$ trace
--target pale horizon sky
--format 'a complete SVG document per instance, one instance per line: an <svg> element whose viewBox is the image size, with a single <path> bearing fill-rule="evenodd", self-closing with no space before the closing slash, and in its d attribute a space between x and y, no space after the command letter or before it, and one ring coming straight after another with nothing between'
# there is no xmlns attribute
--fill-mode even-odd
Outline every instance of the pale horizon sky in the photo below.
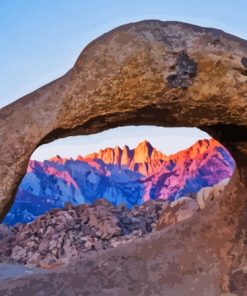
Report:
<svg viewBox="0 0 247 296"><path fill-rule="evenodd" d="M0 0L0 108L29 93L47 83L65 74L74 64L80 53L87 44L104 33L120 25L146 19L173 20L185 22L207 27L215 27L242 38L247 39L247 24L246 19L247 1L243 0L236 1L224 0L215 1L211 0L192 1L180 0L120 0L116 1L110 0L92 0L88 1L76 0L71 1L67 0ZM174 136L169 129L163 129L161 133L155 136L155 132L144 127L128 128L124 130L115 129L102 133L103 137L95 135L84 137L66 138L41 147L35 152L34 156L41 159L47 159L55 150L61 153L73 155L80 151L86 151L90 148L91 152L97 151L100 143L103 149L108 142L111 147L115 142L120 143L125 139L127 145L133 148L143 137L148 140L158 149L168 154L172 153L191 145L200 138L205 138L205 134L192 129L182 133L173 129ZM127 137L121 133L128 133Z"/></svg>
<svg viewBox="0 0 247 296"><path fill-rule="evenodd" d="M84 136L75 136L57 140L51 143L43 145L37 149L31 157L31 159L42 161L58 155L64 158L75 158L79 155L84 156L90 153L97 152L101 149L109 147L113 148L117 146L121 148L126 144L131 149L135 148L142 141L147 140L158 150L168 155L172 154L191 146L200 139L209 139L210 137L208 134L196 128L167 128L152 126L127 126L125 127L120 127L112 129L96 134Z"/></svg>

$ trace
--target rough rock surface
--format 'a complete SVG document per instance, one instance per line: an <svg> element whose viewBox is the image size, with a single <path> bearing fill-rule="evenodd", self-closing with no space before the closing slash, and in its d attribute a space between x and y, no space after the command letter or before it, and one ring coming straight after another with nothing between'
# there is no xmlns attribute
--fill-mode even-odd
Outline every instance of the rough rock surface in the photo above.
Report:
<svg viewBox="0 0 247 296"><path fill-rule="evenodd" d="M85 48L72 69L64 76L0 110L0 211L2 218L11 205L18 185L27 168L29 158L36 147L60 137L78 134L88 134L101 131L115 126L131 124L150 124L164 126L185 126L198 127L206 131L222 143L231 151L238 168L213 212L205 211L203 215L195 216L186 223L186 231L180 226L174 226L169 234L162 230L163 235L149 243L155 251L162 247L163 255L156 257L156 251L149 258L150 262L156 262L156 273L158 264L165 265L158 271L167 275L166 268L168 260L173 266L173 273L169 275L174 284L171 295L183 295L189 282L198 278L198 291L189 293L196 296L203 290L208 289L207 295L218 295L222 292L236 291L236 287L230 284L236 272L244 274L246 270L246 236L247 214L246 198L247 176L247 75L246 71L247 41L227 34L219 30L204 28L176 22L163 22L152 20L122 26L102 36L91 43ZM137 256L147 263L147 252L144 244L140 242L136 249L130 248L124 252L129 259L128 264L132 262L138 282L145 280L137 270L144 270L142 265L131 261L131 256ZM109 286L128 282L123 273L110 282L111 276L106 280ZM169 289L169 280L163 287L160 280L149 282L149 294L155 290L154 283L160 284L165 292ZM145 269L149 276L155 278L155 274L149 263ZM170 262L167 256L171 256L171 248L177 254L176 261ZM182 272L178 273L184 258L190 258ZM86 282L100 274L100 266L97 266L99 273L85 277ZM200 273L202 262L208 262L203 268L203 275ZM103 271L114 274L110 266ZM113 263L125 262L119 257ZM188 235L190 239L193 234L193 241L188 241ZM190 257L197 252L196 258ZM53 289L49 286L44 289Z"/></svg>
<svg viewBox="0 0 247 296"><path fill-rule="evenodd" d="M156 229L160 230L170 225L180 222L189 218L193 216L195 214L194 213L198 212L200 208L196 200L192 199L188 197L183 197L171 203L169 207L163 209L157 222Z"/></svg>
<svg viewBox="0 0 247 296"><path fill-rule="evenodd" d="M211 187L205 187L200 190L196 195L196 200L201 210L208 206L209 203L214 200L215 197L219 198L219 195L223 193L226 186L229 182L229 180L230 179L226 178L219 183Z"/></svg>

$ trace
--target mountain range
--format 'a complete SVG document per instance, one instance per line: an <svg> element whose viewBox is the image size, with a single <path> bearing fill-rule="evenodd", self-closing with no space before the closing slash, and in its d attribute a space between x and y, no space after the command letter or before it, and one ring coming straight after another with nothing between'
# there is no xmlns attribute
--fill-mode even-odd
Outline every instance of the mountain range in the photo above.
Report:
<svg viewBox="0 0 247 296"><path fill-rule="evenodd" d="M30 222L40 215L53 208L62 208L67 202L77 205L85 203L92 204L97 198L104 198L116 206L123 204L130 208L150 199L162 199L173 201L185 196L191 196L204 187L211 186L232 175L234 162L230 154L220 143L213 139L200 140L189 148L172 155L166 155L156 149L147 141L140 142L135 149L131 149L127 146L103 149L98 152L83 156L79 155L76 159L69 159L56 156L48 160L42 161L30 160L26 173L19 187L15 201L3 222L11 225Z"/></svg>

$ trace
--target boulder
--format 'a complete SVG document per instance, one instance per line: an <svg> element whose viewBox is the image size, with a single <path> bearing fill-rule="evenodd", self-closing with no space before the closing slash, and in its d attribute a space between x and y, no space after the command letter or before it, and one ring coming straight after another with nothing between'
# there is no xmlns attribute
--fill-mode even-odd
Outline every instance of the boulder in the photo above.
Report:
<svg viewBox="0 0 247 296"><path fill-rule="evenodd" d="M185 220L193 216L194 214L195 213L199 211L199 206L197 202L193 199L188 197L183 197L175 201L171 202L170 206L165 208L161 214L157 222L156 229L160 230L168 226Z"/></svg>
<svg viewBox="0 0 247 296"><path fill-rule="evenodd" d="M198 204L199 204L200 209L204 209L205 207L209 205L210 201L212 201L216 198L220 198L220 196L223 192L226 186L229 182L229 180L230 179L226 178L219 183L211 187L205 187L200 190L196 195L196 199Z"/></svg>

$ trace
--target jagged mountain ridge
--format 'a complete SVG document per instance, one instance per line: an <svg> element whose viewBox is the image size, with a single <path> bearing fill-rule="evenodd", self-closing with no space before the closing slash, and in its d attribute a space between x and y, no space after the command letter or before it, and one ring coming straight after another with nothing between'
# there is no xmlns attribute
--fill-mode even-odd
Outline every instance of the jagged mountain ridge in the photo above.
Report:
<svg viewBox="0 0 247 296"><path fill-rule="evenodd" d="M87 155L85 156L78 155L76 160L88 162L92 160L98 159L102 160L106 164L111 164L116 165L127 168L133 171L137 171L145 176L149 175L157 170L168 157L168 156L157 150L146 140L137 145L137 148L131 149L126 145L121 149L118 145L114 148L109 147ZM48 160L63 164L70 159L66 158L62 158L58 155Z"/></svg>
<svg viewBox="0 0 247 296"><path fill-rule="evenodd" d="M172 201L180 197L190 195L199 191L202 187L211 186L231 176L234 164L229 152L214 139L199 141L189 148L169 156L158 151L147 141L141 142L135 149L131 149L127 146L103 149L96 153L89 154L84 157L79 156L75 159L65 159L57 156L43 162L31 160L28 167L27 172L18 190L15 203L3 222L10 224L14 224L18 222L29 222L53 207L62 208L67 201L74 204L91 203L100 198L104 198L115 205L124 204L128 207L142 204L145 200L161 198Z"/></svg>

